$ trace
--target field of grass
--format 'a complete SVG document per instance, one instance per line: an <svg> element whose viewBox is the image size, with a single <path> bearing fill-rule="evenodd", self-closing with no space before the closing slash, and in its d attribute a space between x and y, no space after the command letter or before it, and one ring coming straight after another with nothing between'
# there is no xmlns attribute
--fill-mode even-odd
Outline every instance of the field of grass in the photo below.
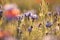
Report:
<svg viewBox="0 0 60 40"><path fill-rule="evenodd" d="M54 33L48 34L50 35L58 37L58 40L59 40L60 36L59 37L60 33L60 29L59 30L57 33L56 31L53 29L55 29L56 26L59 22L60 24L60 16L56 16L59 18L55 24L54 22L54 25L50 28L46 28L46 23L48 19L50 22L53 22L55 17L53 15L50 17L45 15L46 12L47 14L48 10L51 10L52 12L52 7L51 9L52 6L60 3L60 1L59 0L57 1L55 0L54 3L49 5L50 6L46 5L45 1L44 3L43 1L42 6L39 4L41 3L38 4L34 2L36 1L28 0L23 1L25 0L19 0L21 1L17 0L16 1L14 0L4 0L6 1L0 0L2 2L0 4L5 5L3 4L10 3L14 3L18 5L18 7L22 10L20 11L24 11L24 9L27 10L35 9L37 12L37 14L39 14L39 12L41 12L43 13L37 16L39 16L39 18L33 22L32 21L31 17L30 20L25 19L25 16L24 18L21 22L21 24L19 25L22 31L22 32L21 36L19 33L19 36L20 40L43 40L43 37L46 36L46 33L52 30L53 30L55 31ZM18 21L17 20L15 21L11 21L13 22L6 23L6 21L2 18L0 21L0 27L3 28L5 29L3 30L7 30L11 32L14 37L16 37L17 33ZM28 27L30 27L32 25L33 27L31 34L29 36ZM42 24L42 25L39 29L38 26L41 22ZM41 9L41 10L38 9L41 7ZM58 27L60 28L60 26ZM58 1L59 1L59 2L58 3ZM56 3L55 4L55 2L56 2ZM49 7L50 7L50 8L49 9ZM54 9L53 8L53 10L54 10ZM43 11L44 11L45 12L43 12ZM40 17L40 16L41 16L42 17ZM55 35L55 33L56 33L56 34Z"/></svg>
<svg viewBox="0 0 60 40"><path fill-rule="evenodd" d="M32 19L28 20L27 19L23 19L20 25L20 27L22 31L21 39L19 40L42 40L43 38L46 34L48 32L54 29L54 28L57 24L56 22L56 25L54 25L50 28L47 29L45 25L47 20L45 20L45 18L38 17L40 18L38 19L33 22L32 23ZM11 21L13 22L9 22L9 23L4 25L5 29L6 30L10 31L13 35L14 36L16 37L17 33L16 29L18 25L18 22L16 21ZM33 27L33 29L30 35L29 36L28 27L32 25ZM52 34L50 35L58 36L58 38L60 34L60 30L59 32L56 33L58 34ZM38 27L38 24L41 23L42 23L42 25L39 29ZM4 21L5 20L0 20L0 26ZM51 18L47 16L47 18L51 19L50 20L50 21L54 18ZM2 25L1 27L3 27ZM25 31L25 29L26 29L26 30ZM20 39L20 36L19 37Z"/></svg>

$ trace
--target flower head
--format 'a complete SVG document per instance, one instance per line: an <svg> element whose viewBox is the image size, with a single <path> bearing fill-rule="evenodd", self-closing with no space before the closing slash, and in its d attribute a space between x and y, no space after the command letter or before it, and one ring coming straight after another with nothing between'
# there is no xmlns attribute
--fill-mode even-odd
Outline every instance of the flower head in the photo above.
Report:
<svg viewBox="0 0 60 40"><path fill-rule="evenodd" d="M23 15L19 15L17 16L18 20L22 20L23 19Z"/></svg>
<svg viewBox="0 0 60 40"><path fill-rule="evenodd" d="M51 27L52 25L52 23L48 21L47 20L46 27Z"/></svg>
<svg viewBox="0 0 60 40"><path fill-rule="evenodd" d="M25 17L29 17L31 14L32 13L25 13Z"/></svg>
<svg viewBox="0 0 60 40"><path fill-rule="evenodd" d="M39 17L35 14L34 14L32 15L31 16L32 19L37 19Z"/></svg>

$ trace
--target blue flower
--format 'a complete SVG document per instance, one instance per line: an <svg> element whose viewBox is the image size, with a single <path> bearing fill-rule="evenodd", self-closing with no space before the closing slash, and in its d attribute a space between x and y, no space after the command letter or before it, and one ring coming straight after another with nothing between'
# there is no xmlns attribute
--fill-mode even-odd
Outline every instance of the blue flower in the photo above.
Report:
<svg viewBox="0 0 60 40"><path fill-rule="evenodd" d="M24 15L29 21L30 19L29 18L31 15L31 13L29 12L25 13Z"/></svg>
<svg viewBox="0 0 60 40"><path fill-rule="evenodd" d="M32 20L33 19L37 19L39 17L35 14L33 15L31 15Z"/></svg>
<svg viewBox="0 0 60 40"><path fill-rule="evenodd" d="M18 20L22 20L23 19L23 15L19 15L18 18Z"/></svg>
<svg viewBox="0 0 60 40"><path fill-rule="evenodd" d="M46 27L51 27L52 25L52 23L48 21L47 20Z"/></svg>
<svg viewBox="0 0 60 40"><path fill-rule="evenodd" d="M34 20L38 19L38 16L35 14L34 14L30 16L32 18L32 22L34 22Z"/></svg>
<svg viewBox="0 0 60 40"><path fill-rule="evenodd" d="M25 17L29 17L31 14L32 13L25 13Z"/></svg>
<svg viewBox="0 0 60 40"><path fill-rule="evenodd" d="M28 28L28 31L31 32L33 27L32 26Z"/></svg>

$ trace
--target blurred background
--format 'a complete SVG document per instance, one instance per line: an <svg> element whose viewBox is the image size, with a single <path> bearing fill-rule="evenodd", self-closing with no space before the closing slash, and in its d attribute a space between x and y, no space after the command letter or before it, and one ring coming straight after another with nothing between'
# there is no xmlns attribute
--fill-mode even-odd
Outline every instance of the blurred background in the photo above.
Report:
<svg viewBox="0 0 60 40"><path fill-rule="evenodd" d="M2 16L0 20L0 30L1 28L0 32L1 30L0 34L1 38L0 36L0 40L60 40L60 35L59 37L60 33L60 0L0 0L0 7L1 5L0 11L1 9L3 11L2 15L0 15L1 16ZM15 8L11 8L14 9L12 12L11 9L7 10L5 10L4 8L7 3L8 5L11 4L15 4L17 6L16 11ZM15 19L13 21L9 20L11 19ZM17 17L17 20L15 20L16 18L14 17ZM21 19L22 14L23 16ZM26 13L27 15L28 16L25 15ZM19 17L16 16L17 14L18 16ZM14 14L11 13L13 12ZM5 8L7 9L7 7ZM20 20L19 18L20 16ZM6 16L7 15L9 16ZM12 18L11 16L12 15ZM34 15L36 16L33 16ZM50 24L47 24L48 23ZM48 25L50 26L47 26Z"/></svg>

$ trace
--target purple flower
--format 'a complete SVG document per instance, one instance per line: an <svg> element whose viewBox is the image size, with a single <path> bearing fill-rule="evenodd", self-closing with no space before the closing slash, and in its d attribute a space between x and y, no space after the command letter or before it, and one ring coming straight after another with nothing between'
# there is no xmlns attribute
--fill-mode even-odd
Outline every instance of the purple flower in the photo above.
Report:
<svg viewBox="0 0 60 40"><path fill-rule="evenodd" d="M48 21L47 20L46 27L51 27L52 25L52 23Z"/></svg>
<svg viewBox="0 0 60 40"><path fill-rule="evenodd" d="M31 32L32 30L32 28L28 28L28 31Z"/></svg>
<svg viewBox="0 0 60 40"><path fill-rule="evenodd" d="M19 15L17 18L19 19L17 20L22 20L23 19L23 15Z"/></svg>
<svg viewBox="0 0 60 40"><path fill-rule="evenodd" d="M29 17L31 14L32 13L25 13L25 17Z"/></svg>
<svg viewBox="0 0 60 40"><path fill-rule="evenodd" d="M26 12L24 16L27 17L27 18L29 21L29 17L33 14L29 12L27 12L27 14Z"/></svg>
<svg viewBox="0 0 60 40"><path fill-rule="evenodd" d="M33 15L31 15L32 20L33 19L37 19L39 17L35 14Z"/></svg>
<svg viewBox="0 0 60 40"><path fill-rule="evenodd" d="M28 31L31 32L33 27L34 26L32 26L28 28Z"/></svg>
<svg viewBox="0 0 60 40"><path fill-rule="evenodd" d="M32 22L34 22L35 19L38 19L38 16L35 14L34 14L30 16L32 18Z"/></svg>

